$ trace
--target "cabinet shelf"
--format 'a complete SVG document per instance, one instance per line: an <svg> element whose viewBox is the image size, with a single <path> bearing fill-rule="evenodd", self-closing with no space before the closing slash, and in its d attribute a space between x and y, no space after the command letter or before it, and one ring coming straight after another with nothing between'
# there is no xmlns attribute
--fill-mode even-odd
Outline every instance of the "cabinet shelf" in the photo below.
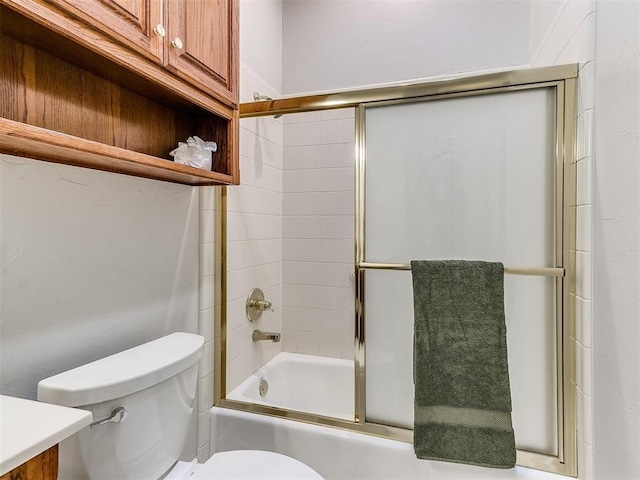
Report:
<svg viewBox="0 0 640 480"><path fill-rule="evenodd" d="M6 119L0 117L0 150L6 153L59 163L100 170L196 186L232 183L231 175L202 170L152 156L41 128Z"/></svg>
<svg viewBox="0 0 640 480"><path fill-rule="evenodd" d="M197 83L190 83L175 72L170 71L116 42L79 20L63 14L50 4L35 0L0 0L0 152L47 161L189 185L226 185L239 183L237 90L235 70L236 50L230 56L230 90L201 89ZM212 156L212 172L174 163L168 153L192 134L217 143L218 149ZM68 0L56 0L61 4L70 4ZM232 27L233 39L238 32ZM236 6L235 0L228 5Z"/></svg>

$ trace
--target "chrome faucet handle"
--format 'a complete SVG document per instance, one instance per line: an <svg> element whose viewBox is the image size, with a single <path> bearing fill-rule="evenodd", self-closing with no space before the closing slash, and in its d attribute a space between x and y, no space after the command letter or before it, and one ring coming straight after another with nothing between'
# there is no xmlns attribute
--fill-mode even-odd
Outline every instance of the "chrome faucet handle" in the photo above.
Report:
<svg viewBox="0 0 640 480"><path fill-rule="evenodd" d="M254 322L260 318L261 318L263 312L268 310L273 311L271 302L264 299L264 294L262 290L258 288L254 288L249 294L246 301L246 313L248 321Z"/></svg>
<svg viewBox="0 0 640 480"><path fill-rule="evenodd" d="M270 301L262 300L249 300L248 304L250 308L252 308L263 311L273 311L272 307L272 303Z"/></svg>
<svg viewBox="0 0 640 480"><path fill-rule="evenodd" d="M104 419L91 423L89 427L93 428L109 423L121 423L125 421L128 415L127 410L123 407L117 407L112 411L110 416Z"/></svg>

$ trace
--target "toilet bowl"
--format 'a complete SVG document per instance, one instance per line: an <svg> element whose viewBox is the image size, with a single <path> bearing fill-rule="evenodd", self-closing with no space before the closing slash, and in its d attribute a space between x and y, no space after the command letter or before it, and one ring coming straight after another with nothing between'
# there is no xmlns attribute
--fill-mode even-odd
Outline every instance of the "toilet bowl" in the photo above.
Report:
<svg viewBox="0 0 640 480"><path fill-rule="evenodd" d="M124 480L247 479L297 479L322 480L321 476L311 468L292 458L277 453L252 450L242 450L216 453L204 464L180 462L187 439L195 401L198 361L202 355L204 340L199 334L176 333L42 380L38 385L38 401L90 410L93 415L93 423L59 445L59 479L65 480L112 479Z"/></svg>
<svg viewBox="0 0 640 480"><path fill-rule="evenodd" d="M250 480L256 479L267 480L322 480L321 476L308 466L290 457L280 454L270 452L253 450L237 450L214 454L205 464L189 464L181 461L163 480Z"/></svg>

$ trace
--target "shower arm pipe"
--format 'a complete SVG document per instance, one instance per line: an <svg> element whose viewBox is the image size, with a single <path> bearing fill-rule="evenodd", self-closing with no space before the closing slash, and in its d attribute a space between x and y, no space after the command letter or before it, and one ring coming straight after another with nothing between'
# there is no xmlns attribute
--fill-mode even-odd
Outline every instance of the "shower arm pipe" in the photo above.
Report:
<svg viewBox="0 0 640 480"><path fill-rule="evenodd" d="M555 277L565 277L565 269L552 267L544 268L505 267L504 270L505 274L514 275L544 276ZM411 270L411 264L393 263L382 263L360 262L357 266L362 269L402 270Z"/></svg>

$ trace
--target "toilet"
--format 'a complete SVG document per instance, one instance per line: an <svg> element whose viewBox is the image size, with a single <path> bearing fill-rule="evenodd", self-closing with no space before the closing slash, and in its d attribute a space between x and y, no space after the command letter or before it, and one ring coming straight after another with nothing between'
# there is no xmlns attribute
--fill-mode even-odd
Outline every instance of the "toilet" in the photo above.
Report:
<svg viewBox="0 0 640 480"><path fill-rule="evenodd" d="M216 453L204 464L179 461L187 439L195 401L198 363L203 351L204 340L202 336L185 333L176 333L45 379L38 383L38 401L88 410L93 413L93 423L59 445L59 476L60 480L77 479L123 480L192 479L296 479L323 480L319 474L301 462L281 454L254 450L240 450Z"/></svg>

